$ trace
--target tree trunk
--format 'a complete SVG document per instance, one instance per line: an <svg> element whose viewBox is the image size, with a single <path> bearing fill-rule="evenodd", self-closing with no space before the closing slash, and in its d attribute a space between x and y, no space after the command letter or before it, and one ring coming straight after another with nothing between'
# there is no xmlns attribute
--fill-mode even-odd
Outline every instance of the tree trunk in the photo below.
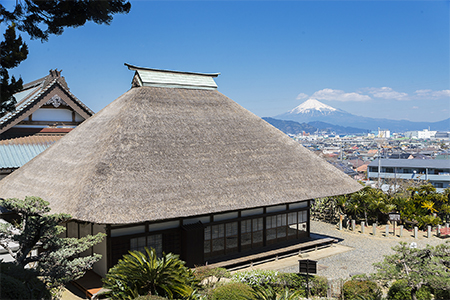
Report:
<svg viewBox="0 0 450 300"><path fill-rule="evenodd" d="M417 300L417 298L416 294L418 289L416 288L418 287L413 287L411 290L411 299L413 300Z"/></svg>

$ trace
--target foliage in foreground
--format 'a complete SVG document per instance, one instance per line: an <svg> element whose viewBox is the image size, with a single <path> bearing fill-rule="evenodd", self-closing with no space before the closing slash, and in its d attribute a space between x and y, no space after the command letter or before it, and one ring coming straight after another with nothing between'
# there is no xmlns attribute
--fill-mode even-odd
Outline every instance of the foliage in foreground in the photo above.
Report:
<svg viewBox="0 0 450 300"><path fill-rule="evenodd" d="M411 288L410 288L405 280L398 280L393 283L390 287L388 291L387 298L387 300L411 300ZM428 287L424 286L423 286L417 291L417 295L416 295L418 300L431 300L431 293Z"/></svg>
<svg viewBox="0 0 450 300"><path fill-rule="evenodd" d="M103 280L103 287L110 290L106 295L113 299L133 299L140 296L151 295L156 295L174 299L189 297L194 291L193 286L196 282L193 272L185 266L185 262L179 259L179 256L171 253L167 254L163 254L163 258L158 258L155 249L151 249L145 248L145 253L138 251L131 251L126 255L111 269Z"/></svg>
<svg viewBox="0 0 450 300"><path fill-rule="evenodd" d="M386 256L383 262L373 264L378 272L373 276L386 284L394 280L402 280L410 290L411 300L417 300L417 292L424 286L437 290L450 291L450 243L441 244L434 247L427 245L425 249L412 248L402 241L399 245L392 248L395 252L393 255Z"/></svg>
<svg viewBox="0 0 450 300"><path fill-rule="evenodd" d="M368 280L351 280L344 283L342 290L342 294L344 299L352 300L356 299L360 296L362 296L370 298L374 298L378 296L380 292L380 290L375 282Z"/></svg>
<svg viewBox="0 0 450 300"><path fill-rule="evenodd" d="M194 269L194 275L196 279L200 282L207 280L211 277L215 277L218 281L223 278L230 278L231 276L230 272L224 268L212 268L208 266L199 266ZM211 282L206 282L207 285Z"/></svg>
<svg viewBox="0 0 450 300"><path fill-rule="evenodd" d="M237 282L233 282L220 286L214 289L210 297L211 300L246 300L257 299L253 297L253 289L249 286L243 283Z"/></svg>
<svg viewBox="0 0 450 300"><path fill-rule="evenodd" d="M65 231L65 227L58 225L70 220L71 216L67 214L49 214L50 210L49 203L38 197L25 197L24 200L14 198L6 199L0 199L0 206L1 206L15 213L20 217L19 221L14 224L0 224L0 245L7 250L14 260L15 265L24 268L32 262L38 276L44 280L48 287L54 288L70 281L75 280L83 276L87 270L91 269L94 263L101 259L101 255L95 254L82 257L77 256L99 242L104 238L104 234L100 233L94 236L89 235L80 239L74 238L61 238L60 234ZM17 242L19 245L18 251L13 251L11 247L11 242ZM39 243L39 252L32 250L37 248Z"/></svg>
<svg viewBox="0 0 450 300"><path fill-rule="evenodd" d="M253 287L253 299L260 300L297 300L301 296L301 292L299 290L295 291L290 290L288 289L290 288L286 287L282 291L278 292L270 286L257 286Z"/></svg>
<svg viewBox="0 0 450 300"><path fill-rule="evenodd" d="M275 285L277 282L279 273L277 271L267 270L254 270L250 271L237 272L232 276L232 280L246 284L251 286L264 285Z"/></svg>
<svg viewBox="0 0 450 300"><path fill-rule="evenodd" d="M44 283L38 279L38 273L33 269L25 269L12 263L6 263L0 262L0 299L50 299L51 296Z"/></svg>
<svg viewBox="0 0 450 300"><path fill-rule="evenodd" d="M285 293L286 289L290 291L299 291L295 296L307 297L307 278L309 281L310 292L312 296L318 296L325 297L327 294L327 280L325 277L309 275L308 279L306 275L293 273L282 273L271 270L251 270L253 271L237 272L232 276L233 280L250 285L252 287L258 289L258 286L262 286L269 289L268 293L273 290L275 294L281 295Z"/></svg>

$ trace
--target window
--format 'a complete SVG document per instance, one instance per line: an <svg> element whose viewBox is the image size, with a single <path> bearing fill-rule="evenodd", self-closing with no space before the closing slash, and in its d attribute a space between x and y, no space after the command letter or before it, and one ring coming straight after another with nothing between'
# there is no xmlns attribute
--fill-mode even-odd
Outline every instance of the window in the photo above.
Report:
<svg viewBox="0 0 450 300"><path fill-rule="evenodd" d="M145 252L145 247L149 248L154 248L158 256L162 256L162 234L155 234L157 235L152 235L145 237L130 238L130 250L133 251L138 251Z"/></svg>
<svg viewBox="0 0 450 300"><path fill-rule="evenodd" d="M237 248L238 244L238 222L232 222L226 224L226 249L232 249Z"/></svg>

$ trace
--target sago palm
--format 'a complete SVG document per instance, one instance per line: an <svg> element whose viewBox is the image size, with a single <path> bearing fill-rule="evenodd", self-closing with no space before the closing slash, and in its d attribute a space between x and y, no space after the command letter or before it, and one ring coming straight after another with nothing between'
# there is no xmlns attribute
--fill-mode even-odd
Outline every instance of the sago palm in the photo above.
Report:
<svg viewBox="0 0 450 300"><path fill-rule="evenodd" d="M164 254L162 258L157 257L155 249L151 249L145 248L145 253L137 251L130 251L129 255L125 255L114 267L110 269L104 280L104 288L109 289L108 296L112 299L133 299L141 295L157 295L166 297L170 299L186 297L192 294L193 290L191 286L194 279L192 271L185 267L185 263L172 253Z"/></svg>
<svg viewBox="0 0 450 300"><path fill-rule="evenodd" d="M285 290L280 294L279 294L270 286L254 286L253 289L253 298L251 299L262 300L295 300L299 299L300 295L300 291L290 291L289 289L285 288Z"/></svg>

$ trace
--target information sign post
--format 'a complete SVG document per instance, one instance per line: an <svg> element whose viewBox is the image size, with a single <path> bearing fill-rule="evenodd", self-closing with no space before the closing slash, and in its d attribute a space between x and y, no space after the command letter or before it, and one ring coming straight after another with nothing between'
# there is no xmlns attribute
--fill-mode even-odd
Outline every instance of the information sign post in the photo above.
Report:
<svg viewBox="0 0 450 300"><path fill-rule="evenodd" d="M398 222L400 222L400 214L398 213L389 213L389 221L393 222L393 234L395 237L395 224Z"/></svg>
<svg viewBox="0 0 450 300"><path fill-rule="evenodd" d="M309 274L316 274L317 272L317 261L306 259L308 260L299 260L299 273L306 273L307 277L307 284L308 298L310 298L309 278Z"/></svg>

